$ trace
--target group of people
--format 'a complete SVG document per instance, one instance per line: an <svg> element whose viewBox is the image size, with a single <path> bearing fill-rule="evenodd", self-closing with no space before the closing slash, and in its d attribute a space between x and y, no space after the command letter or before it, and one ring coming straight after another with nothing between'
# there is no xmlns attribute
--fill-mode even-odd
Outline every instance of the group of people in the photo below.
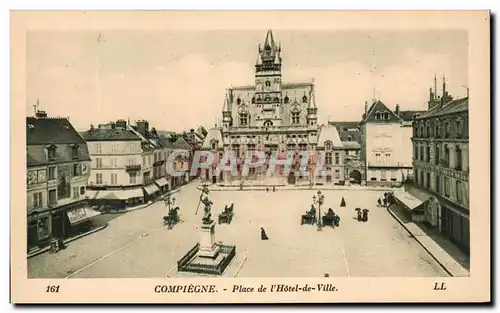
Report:
<svg viewBox="0 0 500 313"><path fill-rule="evenodd" d="M326 224L330 224L332 226L339 226L339 223L340 219L339 215L335 213L331 207L326 211L328 212L324 214L322 218L325 223L326 221ZM308 212L307 210L305 215L309 217L314 218L316 217L316 209L314 205L310 205L312 206Z"/></svg>
<svg viewBox="0 0 500 313"><path fill-rule="evenodd" d="M385 192L383 196L377 199L378 206L387 207L392 204L394 203L394 197L392 192Z"/></svg>

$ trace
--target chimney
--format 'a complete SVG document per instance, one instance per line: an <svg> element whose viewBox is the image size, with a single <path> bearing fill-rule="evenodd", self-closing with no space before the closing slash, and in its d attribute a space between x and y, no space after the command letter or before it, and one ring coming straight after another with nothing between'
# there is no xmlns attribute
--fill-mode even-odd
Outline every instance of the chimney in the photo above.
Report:
<svg viewBox="0 0 500 313"><path fill-rule="evenodd" d="M91 124L90 127L90 131L94 131L94 129L95 129L93 124Z"/></svg>
<svg viewBox="0 0 500 313"><path fill-rule="evenodd" d="M115 128L117 128L126 129L127 127L127 122L125 120L121 119L120 119L116 121Z"/></svg>
<svg viewBox="0 0 500 313"><path fill-rule="evenodd" d="M365 116L367 113L368 107L368 103L369 102L365 101L365 106L364 110Z"/></svg>
<svg viewBox="0 0 500 313"><path fill-rule="evenodd" d="M143 136L147 135L146 134L149 130L149 125L148 121L144 120L140 120L136 122L136 125L139 133Z"/></svg>
<svg viewBox="0 0 500 313"><path fill-rule="evenodd" d="M111 128L111 129L115 129L116 125L115 122L111 121L109 124Z"/></svg>
<svg viewBox="0 0 500 313"><path fill-rule="evenodd" d="M47 114L46 111L37 110L36 113L36 118L47 118Z"/></svg>
<svg viewBox="0 0 500 313"><path fill-rule="evenodd" d="M401 105L397 104L395 110L395 114L399 116L400 110L400 106Z"/></svg>

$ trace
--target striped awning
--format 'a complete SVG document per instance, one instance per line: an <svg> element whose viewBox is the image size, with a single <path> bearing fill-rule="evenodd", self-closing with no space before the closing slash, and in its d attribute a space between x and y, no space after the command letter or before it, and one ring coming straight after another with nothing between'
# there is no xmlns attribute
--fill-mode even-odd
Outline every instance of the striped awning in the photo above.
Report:
<svg viewBox="0 0 500 313"><path fill-rule="evenodd" d="M160 187L162 187L168 184L168 182L166 178L162 177L162 178L156 180L155 183Z"/></svg>
<svg viewBox="0 0 500 313"><path fill-rule="evenodd" d="M77 208L70 210L68 210L67 213L68 218L72 226L85 221L91 218L100 214L102 213L95 211L86 206L84 207Z"/></svg>
<svg viewBox="0 0 500 313"><path fill-rule="evenodd" d="M151 184L143 187L145 191L148 195L150 195L154 193L159 191L159 189L155 184Z"/></svg>

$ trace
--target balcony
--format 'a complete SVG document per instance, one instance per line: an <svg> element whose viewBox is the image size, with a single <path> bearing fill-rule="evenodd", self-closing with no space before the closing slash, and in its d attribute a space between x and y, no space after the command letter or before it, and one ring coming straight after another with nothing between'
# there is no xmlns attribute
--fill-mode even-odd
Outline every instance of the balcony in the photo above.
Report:
<svg viewBox="0 0 500 313"><path fill-rule="evenodd" d="M136 164L132 165L127 165L126 167L126 171L129 172L133 172L140 171L141 169L141 165L139 164Z"/></svg>

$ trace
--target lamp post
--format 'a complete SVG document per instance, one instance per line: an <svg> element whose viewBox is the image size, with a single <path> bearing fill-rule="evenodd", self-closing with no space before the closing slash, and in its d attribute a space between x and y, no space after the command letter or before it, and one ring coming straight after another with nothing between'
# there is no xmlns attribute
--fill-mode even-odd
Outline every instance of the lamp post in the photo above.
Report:
<svg viewBox="0 0 500 313"><path fill-rule="evenodd" d="M321 192L321 190L318 190L317 194L317 198L315 194L313 197L313 203L316 204L317 202L318 206L318 212L317 229L318 231L322 231L321 209L321 206L324 202L324 196Z"/></svg>
<svg viewBox="0 0 500 313"><path fill-rule="evenodd" d="M171 198L170 199L170 195L167 195L165 198L164 202L167 210L167 212L166 216L168 216L171 208L175 205L175 197Z"/></svg>

